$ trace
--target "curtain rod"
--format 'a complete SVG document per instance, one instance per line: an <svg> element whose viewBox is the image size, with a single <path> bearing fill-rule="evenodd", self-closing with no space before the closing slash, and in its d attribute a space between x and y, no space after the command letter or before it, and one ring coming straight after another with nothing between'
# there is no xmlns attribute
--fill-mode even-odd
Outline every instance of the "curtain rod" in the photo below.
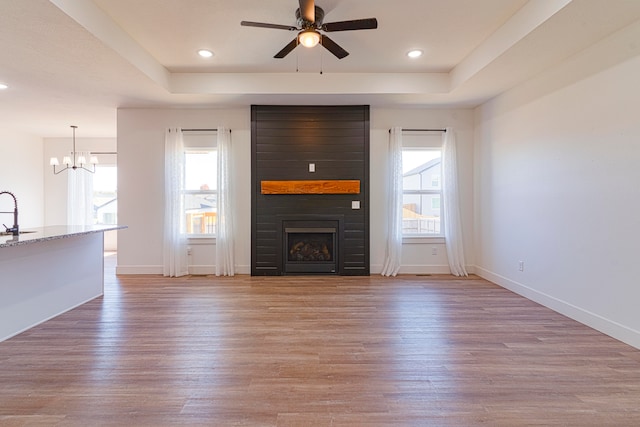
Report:
<svg viewBox="0 0 640 427"><path fill-rule="evenodd" d="M404 128L400 130L403 132L446 132L446 129L414 129L408 128L410 129L404 129ZM389 134L391 131L391 129L389 129Z"/></svg>
<svg viewBox="0 0 640 427"><path fill-rule="evenodd" d="M203 128L203 129L194 128L186 129L184 128L180 130L184 132L195 131L202 131L213 132L217 132L217 129L207 129ZM231 132L231 130L228 131Z"/></svg>

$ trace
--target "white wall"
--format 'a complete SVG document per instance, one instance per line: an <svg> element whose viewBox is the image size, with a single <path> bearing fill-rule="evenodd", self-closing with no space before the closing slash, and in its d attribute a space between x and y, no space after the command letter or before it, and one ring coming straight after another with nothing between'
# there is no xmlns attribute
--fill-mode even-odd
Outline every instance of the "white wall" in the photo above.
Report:
<svg viewBox="0 0 640 427"><path fill-rule="evenodd" d="M391 109L373 108L371 114L370 186L371 190L370 200L371 248L371 273L380 273L384 260L387 235L386 230L388 217L386 213L388 186L387 177L388 173L387 160L389 133L390 127L439 129L447 127L453 127L457 139L459 175L463 233L465 249L465 260L469 266L473 264L473 137L474 114L470 109L427 109L423 108ZM401 274L434 273L450 273L443 239L423 239L410 241L406 239L403 245ZM437 254L433 255L434 247Z"/></svg>
<svg viewBox="0 0 640 427"><path fill-rule="evenodd" d="M232 141L234 161L234 181L237 193L235 222L237 238L235 255L237 271L243 274L250 274L250 218L251 158L250 107L225 109L119 109L118 114L119 207L119 222L130 227L119 233L118 274L162 274L164 131L166 127L199 128L216 128L219 124L232 128ZM387 109L372 109L371 126L371 273L380 273L384 258L386 235L386 155L390 126L415 127L454 127L457 133L461 171L466 251L468 261L472 261L472 214L473 110ZM441 238L439 241L405 245L402 273L429 273L448 272L446 253ZM213 241L192 239L191 244L190 273L211 274L215 269L215 245ZM432 255L432 247L438 248L438 255Z"/></svg>
<svg viewBox="0 0 640 427"><path fill-rule="evenodd" d="M638 40L621 32L529 82L484 105L477 110L475 254L478 274L628 343L640 348L640 291L635 272L640 252L640 191L640 122L638 113L640 97L640 56L613 65L608 60L616 51L634 49L638 55ZM524 271L518 271L519 261L524 261ZM598 64L607 64L608 68L598 70Z"/></svg>
<svg viewBox="0 0 640 427"><path fill-rule="evenodd" d="M164 134L166 128L173 127L205 129L216 128L221 124L232 130L233 179L237 194L235 205L236 212L235 223L237 239L235 244L237 272L249 274L250 270L250 179L251 175L250 136L250 108L221 109L118 109L118 140L119 222L129 228L119 232L118 274L162 274L162 257L164 186ZM190 272L202 274L215 272L215 247L210 240L195 240L191 241Z"/></svg>
<svg viewBox="0 0 640 427"><path fill-rule="evenodd" d="M21 229L44 226L44 208L43 197L44 193L43 180L43 142L42 138L27 134L4 129L0 129L0 151L2 155L2 165L0 169L0 191L9 191L15 194L18 201L19 218L18 222ZM14 207L13 198L3 194L0 198L0 211L13 211ZM0 224L13 225L13 214L0 214Z"/></svg>

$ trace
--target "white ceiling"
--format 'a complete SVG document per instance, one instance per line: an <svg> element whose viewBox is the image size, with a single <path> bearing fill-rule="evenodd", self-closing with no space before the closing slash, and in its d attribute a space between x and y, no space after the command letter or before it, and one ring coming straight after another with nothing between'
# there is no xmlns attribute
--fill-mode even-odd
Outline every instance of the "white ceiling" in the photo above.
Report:
<svg viewBox="0 0 640 427"><path fill-rule="evenodd" d="M575 54L616 31L640 19L640 0L316 0L325 12L325 22L375 17L378 21L378 29L330 33L330 37L351 54L340 61L321 46L309 49L299 46L283 60L272 56L295 37L295 32L239 26L241 20L295 25L296 0L0 0L0 81L10 86L0 93L0 126L45 137L68 136L70 123L78 125L78 136L116 136L116 109L120 107L210 107L258 104L369 104L377 106L475 106ZM406 57L406 52L415 47L426 53L416 61ZM202 47L214 51L214 57L205 61L195 52Z"/></svg>

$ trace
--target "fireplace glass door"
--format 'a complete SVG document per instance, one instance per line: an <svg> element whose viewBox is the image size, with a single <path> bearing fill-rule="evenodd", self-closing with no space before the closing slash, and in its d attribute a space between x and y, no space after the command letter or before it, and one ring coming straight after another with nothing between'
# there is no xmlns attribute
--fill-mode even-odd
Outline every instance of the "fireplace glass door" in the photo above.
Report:
<svg viewBox="0 0 640 427"><path fill-rule="evenodd" d="M288 227L284 229L285 235L284 244L285 273L305 273L309 274L320 273L336 273L336 228L330 227L325 228L315 227Z"/></svg>

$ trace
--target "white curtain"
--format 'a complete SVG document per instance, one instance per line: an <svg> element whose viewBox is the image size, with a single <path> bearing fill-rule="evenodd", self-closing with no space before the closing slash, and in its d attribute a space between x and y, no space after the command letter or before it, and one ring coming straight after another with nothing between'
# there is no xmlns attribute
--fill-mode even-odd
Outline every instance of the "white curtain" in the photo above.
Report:
<svg viewBox="0 0 640 427"><path fill-rule="evenodd" d="M402 129L399 127L392 127L390 134L388 159L389 175L389 196L387 204L388 226L388 236L385 260L381 274L384 276L396 276L401 266L402 236L403 177L402 164Z"/></svg>
<svg viewBox="0 0 640 427"><path fill-rule="evenodd" d="M217 199L217 223L216 246L216 276L234 276L235 272L234 249L234 231L233 192L231 176L231 131L223 127L218 127L217 132L217 157L218 161L217 174L217 186L218 190Z"/></svg>
<svg viewBox="0 0 640 427"><path fill-rule="evenodd" d="M93 224L93 175L94 174L79 168L74 170L68 169L66 173L68 177L67 196L67 224L72 225L89 225ZM75 155L89 157L87 153L79 152Z"/></svg>
<svg viewBox="0 0 640 427"><path fill-rule="evenodd" d="M454 132L452 128L447 128L443 136L443 177L444 231L447 254L451 273L456 276L468 276L465 266L461 220L459 201L459 191L457 169L456 140Z"/></svg>
<svg viewBox="0 0 640 427"><path fill-rule="evenodd" d="M187 248L186 237L182 232L185 219L183 213L184 163L184 147L182 129L171 128L166 130L165 137L165 189L164 193L165 199L163 253L163 276L178 277L188 274Z"/></svg>

